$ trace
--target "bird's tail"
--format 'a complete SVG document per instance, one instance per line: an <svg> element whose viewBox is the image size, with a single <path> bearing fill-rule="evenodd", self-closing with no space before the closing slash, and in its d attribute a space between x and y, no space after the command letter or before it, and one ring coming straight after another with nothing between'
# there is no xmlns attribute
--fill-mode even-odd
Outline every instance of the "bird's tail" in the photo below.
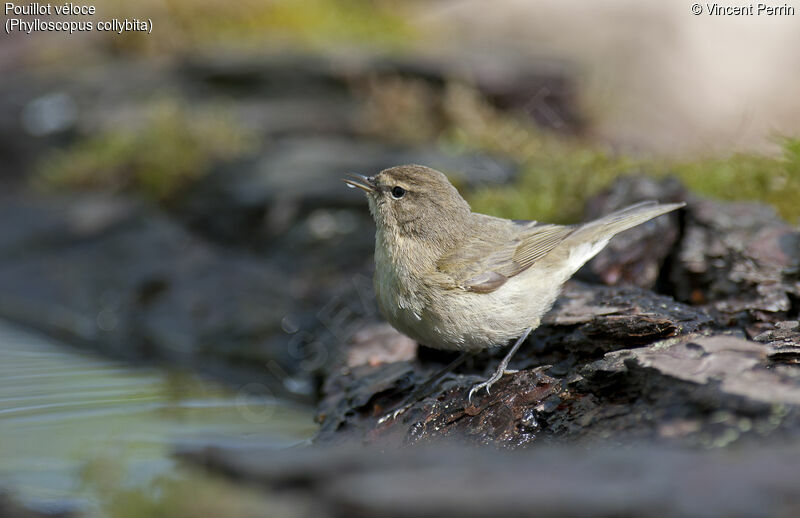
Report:
<svg viewBox="0 0 800 518"><path fill-rule="evenodd" d="M582 225L574 233L590 239L592 235L599 239L607 239L623 231L641 224L663 214L670 212L685 206L685 202L666 204L660 204L654 201L641 202Z"/></svg>
<svg viewBox="0 0 800 518"><path fill-rule="evenodd" d="M564 273L570 276L605 247L614 235L661 215L685 206L685 203L660 204L654 201L646 201L631 206L598 219L579 226L565 239L559 249L566 251Z"/></svg>

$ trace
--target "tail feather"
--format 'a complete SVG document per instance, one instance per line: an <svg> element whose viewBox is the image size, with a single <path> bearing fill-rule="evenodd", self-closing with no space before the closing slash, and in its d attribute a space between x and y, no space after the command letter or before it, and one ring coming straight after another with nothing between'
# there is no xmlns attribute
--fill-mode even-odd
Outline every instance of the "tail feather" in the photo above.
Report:
<svg viewBox="0 0 800 518"><path fill-rule="evenodd" d="M633 205L577 227L563 242L568 253L564 271L567 275L571 275L603 249L614 235L661 215L685 206L685 203L662 204L652 201L648 201Z"/></svg>
<svg viewBox="0 0 800 518"><path fill-rule="evenodd" d="M661 215L683 207L685 203L660 204L654 201L645 201L625 208L580 226L575 233L592 239L588 236L595 235L597 240L610 238L619 233L643 223Z"/></svg>

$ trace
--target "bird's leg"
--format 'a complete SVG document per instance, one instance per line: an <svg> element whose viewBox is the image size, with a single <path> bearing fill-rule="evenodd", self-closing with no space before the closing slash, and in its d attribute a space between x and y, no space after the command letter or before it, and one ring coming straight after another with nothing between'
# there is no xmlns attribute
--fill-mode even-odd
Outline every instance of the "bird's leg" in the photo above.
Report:
<svg viewBox="0 0 800 518"><path fill-rule="evenodd" d="M449 373L462 364L467 359L475 353L463 352L450 363L429 377L405 399L401 405L395 410L382 416L378 421L378 424L394 419L403 413L416 403L428 395L438 384L442 377Z"/></svg>
<svg viewBox="0 0 800 518"><path fill-rule="evenodd" d="M534 327L529 327L524 333L515 343L500 363L498 367L492 375L485 381L475 385L471 389L468 395L468 402L471 402L473 394L481 389L486 388L487 394L489 393L489 390L492 385L502 378L503 375L513 373L518 371L507 369L510 360L530 334Z"/></svg>

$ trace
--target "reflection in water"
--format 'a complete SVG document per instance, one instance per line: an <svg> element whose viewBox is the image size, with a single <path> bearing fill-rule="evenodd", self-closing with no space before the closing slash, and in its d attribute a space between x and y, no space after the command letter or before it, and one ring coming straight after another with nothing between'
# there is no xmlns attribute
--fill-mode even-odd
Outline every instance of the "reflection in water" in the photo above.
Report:
<svg viewBox="0 0 800 518"><path fill-rule="evenodd" d="M177 444L271 445L277 448L288 447L309 437L314 432L310 411L267 399L235 392L212 382L188 375L169 373L151 368L132 367L62 346L50 339L0 322L0 484L0 488L10 489L22 500L40 505L50 502L69 502L90 508L96 506L97 496L82 477L94 464L112 459L122 474L120 484L138 486L177 469L168 452Z"/></svg>

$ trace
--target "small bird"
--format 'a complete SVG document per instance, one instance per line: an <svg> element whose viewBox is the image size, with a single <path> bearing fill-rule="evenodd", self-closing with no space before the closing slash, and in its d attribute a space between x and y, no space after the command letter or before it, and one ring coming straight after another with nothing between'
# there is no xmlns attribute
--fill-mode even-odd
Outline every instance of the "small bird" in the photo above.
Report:
<svg viewBox="0 0 800 518"><path fill-rule="evenodd" d="M422 344L437 349L460 351L467 354L516 341L492 376L470 389L468 400L480 389L489 390L508 370L510 359L554 303L564 283L584 264L601 250L614 235L663 214L684 207L684 203L661 204L651 201L636 204L591 222L567 226L519 220L511 220L475 213L443 173L424 166L404 165L386 169L371 177L353 174L344 180L350 187L365 190L371 214L376 222L374 287L380 311L392 326Z"/></svg>

